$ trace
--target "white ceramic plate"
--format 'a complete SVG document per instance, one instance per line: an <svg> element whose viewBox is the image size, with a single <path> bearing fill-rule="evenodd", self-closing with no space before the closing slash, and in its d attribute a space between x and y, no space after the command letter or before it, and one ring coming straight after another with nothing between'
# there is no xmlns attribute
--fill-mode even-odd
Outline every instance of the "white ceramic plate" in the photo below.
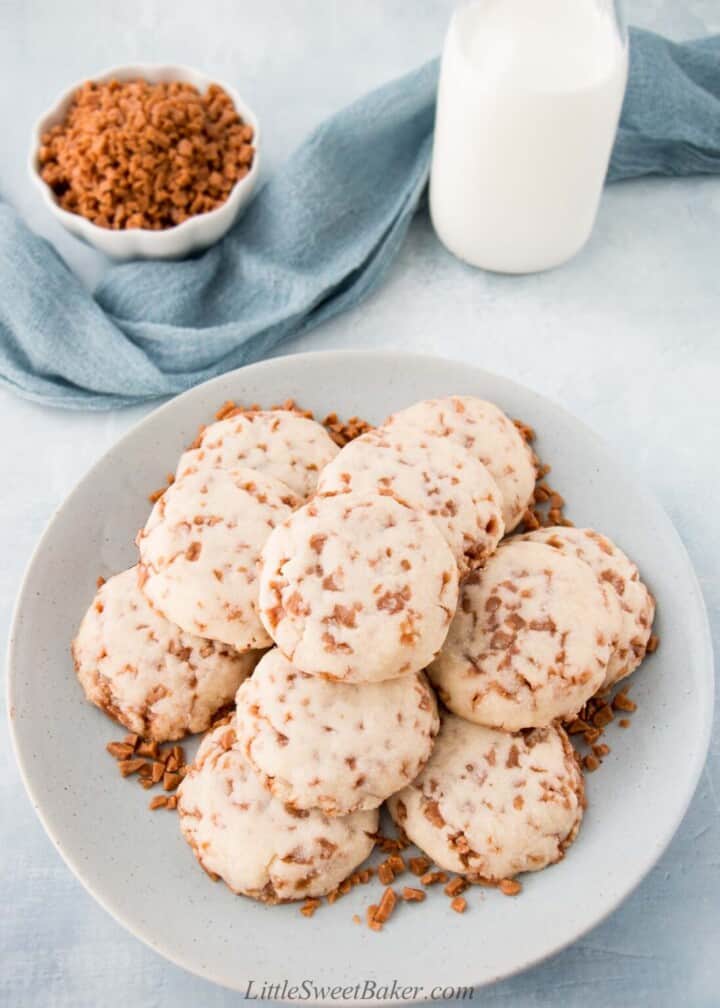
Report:
<svg viewBox="0 0 720 1008"><path fill-rule="evenodd" d="M684 548L661 507L576 419L530 390L462 363L390 352L295 355L247 367L196 388L157 410L126 435L85 477L56 514L35 552L19 596L10 647L10 707L18 758L32 802L62 856L92 894L125 927L170 960L210 980L245 992L248 984L313 984L307 995L311 1004L330 1001L329 986L371 983L419 988L414 997L427 999L443 987L486 984L529 966L573 941L618 906L658 859L680 822L701 772L709 739L713 694L711 643L701 593ZM93 594L97 574L109 575L135 562L134 535L148 514L147 494L173 469L180 451L226 399L271 405L292 396L321 416L332 410L378 422L388 413L420 398L465 392L490 399L537 429L540 456L553 465L552 484L566 496L571 518L607 533L634 558L658 599L660 649L632 679L632 695L639 705L629 730L611 729L612 754L588 781L589 807L581 834L561 864L524 879L523 895L513 900L491 890L470 889L468 913L457 916L440 890L420 906L401 906L381 935L352 922L380 892L375 882L304 920L296 905L270 908L233 895L221 884L211 885L180 836L174 814L147 811L148 793L119 776L103 745L123 732L83 700L68 654L70 638Z"/></svg>

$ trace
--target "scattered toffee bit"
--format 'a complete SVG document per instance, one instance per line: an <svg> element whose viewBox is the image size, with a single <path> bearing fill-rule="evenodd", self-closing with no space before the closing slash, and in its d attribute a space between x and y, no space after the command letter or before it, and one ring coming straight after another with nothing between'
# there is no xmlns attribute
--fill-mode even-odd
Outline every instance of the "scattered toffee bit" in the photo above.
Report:
<svg viewBox="0 0 720 1008"><path fill-rule="evenodd" d="M63 209L82 216L101 227L113 230L135 229L161 230L178 225L192 216L214 210L224 204L236 183L247 175L254 159L253 128L242 120L226 90L212 83L203 94L191 84L177 81L153 83L138 79L129 81L86 82L75 93L64 119L43 134L38 154L38 171Z"/></svg>
<svg viewBox="0 0 720 1008"><path fill-rule="evenodd" d="M354 914L352 918L352 919L355 924L359 924L363 923L361 918L358 914Z"/></svg>
<svg viewBox="0 0 720 1008"><path fill-rule="evenodd" d="M395 876L391 867L387 861L384 861L378 867L378 871L377 873L379 881L384 885L388 885L394 881Z"/></svg>
<svg viewBox="0 0 720 1008"><path fill-rule="evenodd" d="M426 892L420 889L406 886L403 889L401 894L402 898L405 902L423 902L426 898Z"/></svg>
<svg viewBox="0 0 720 1008"><path fill-rule="evenodd" d="M384 891L380 903L376 905L374 904L368 908L367 919L368 926L373 930L379 931L390 918L394 910L397 903L397 896L392 887L387 887Z"/></svg>
<svg viewBox="0 0 720 1008"><path fill-rule="evenodd" d="M532 447L536 435L534 429L518 419L514 419L514 423L526 442L530 446L537 474L537 482L534 492L533 500L525 512L518 528L514 530L512 534L519 534L533 531L542 527L555 526L566 526L571 527L574 523L564 516L565 499L543 480L550 471L550 466L542 463Z"/></svg>
<svg viewBox="0 0 720 1008"><path fill-rule="evenodd" d="M175 744L163 749L157 741L146 740L134 733L130 733L120 742L109 742L106 746L106 751L116 760L121 776L128 777L135 775L141 787L148 790L160 784L167 794L158 795L152 798L149 804L151 810L162 808L173 810L177 808L177 796L168 792L174 792L188 771L183 747Z"/></svg>
<svg viewBox="0 0 720 1008"><path fill-rule="evenodd" d="M498 884L498 888L505 896L514 896L519 894L522 889L521 883L515 879L504 879Z"/></svg>
<svg viewBox="0 0 720 1008"><path fill-rule="evenodd" d="M601 764L601 762L594 753L590 753L583 756L582 762L584 769L589 772L593 772L597 770Z"/></svg>
<svg viewBox="0 0 720 1008"><path fill-rule="evenodd" d="M391 854L396 854L410 847L411 843L405 834L403 830L398 830L397 837L385 837L382 833L377 833L372 835L377 847L384 853Z"/></svg>
<svg viewBox="0 0 720 1008"><path fill-rule="evenodd" d="M637 708L637 704L627 696L625 689L621 689L615 696L612 701L612 707L616 710L627 712L634 712Z"/></svg>
<svg viewBox="0 0 720 1008"><path fill-rule="evenodd" d="M628 718L624 718L619 720L619 724L620 728L626 729L631 726L631 722Z"/></svg>
<svg viewBox="0 0 720 1008"><path fill-rule="evenodd" d="M444 871L436 870L427 872L419 878L421 882L424 886L429 886L437 884L445 884L448 880L448 874Z"/></svg>
<svg viewBox="0 0 720 1008"><path fill-rule="evenodd" d="M423 855L415 857L411 857L408 863L410 871L415 875L419 877L424 875L429 869L432 863L429 858Z"/></svg>
<svg viewBox="0 0 720 1008"><path fill-rule="evenodd" d="M307 899L304 904L300 908L300 912L306 917L312 917L320 905L320 899Z"/></svg>
<svg viewBox="0 0 720 1008"><path fill-rule="evenodd" d="M460 913L464 913L467 908L467 902L465 898L461 896L456 896L451 902L450 906L455 912Z"/></svg>
<svg viewBox="0 0 720 1008"><path fill-rule="evenodd" d="M382 930L382 924L375 919L375 915L379 909L377 904L371 904L368 908L366 914L366 919L367 925L371 930L378 931Z"/></svg>
<svg viewBox="0 0 720 1008"><path fill-rule="evenodd" d="M447 883L444 888L445 894L451 897L455 897L461 895L468 886L467 880L461 876L456 876Z"/></svg>

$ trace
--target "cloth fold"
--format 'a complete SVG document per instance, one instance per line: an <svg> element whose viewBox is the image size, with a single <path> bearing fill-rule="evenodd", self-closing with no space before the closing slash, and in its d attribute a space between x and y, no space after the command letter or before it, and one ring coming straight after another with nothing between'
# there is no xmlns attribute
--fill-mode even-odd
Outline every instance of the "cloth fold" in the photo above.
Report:
<svg viewBox="0 0 720 1008"><path fill-rule="evenodd" d="M365 96L320 126L267 182L230 233L210 250L182 262L138 262L110 267L94 295L88 293L49 243L32 233L7 203L0 203L0 383L30 399L66 408L107 409L178 393L208 378L263 357L286 338L303 332L360 301L380 283L401 244L426 186L431 148L437 60ZM678 45L649 32L630 29L630 78L607 181L650 174L679 175L720 172L720 35Z"/></svg>

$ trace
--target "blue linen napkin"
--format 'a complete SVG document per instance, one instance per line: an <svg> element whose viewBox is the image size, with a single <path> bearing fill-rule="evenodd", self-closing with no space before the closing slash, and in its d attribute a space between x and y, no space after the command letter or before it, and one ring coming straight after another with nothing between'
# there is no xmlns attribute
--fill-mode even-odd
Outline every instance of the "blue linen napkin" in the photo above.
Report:
<svg viewBox="0 0 720 1008"><path fill-rule="evenodd" d="M379 283L399 248L425 188L431 148L437 60L355 102L319 127L260 191L240 221L218 245L185 262L140 262L112 267L91 297L48 242L33 234L6 203L0 203L0 383L31 399L65 408L107 409L178 393L206 379L263 357L275 346L355 304ZM720 35L676 45L650 32L632 29L630 35L630 78L607 181L649 174L678 175L720 172Z"/></svg>

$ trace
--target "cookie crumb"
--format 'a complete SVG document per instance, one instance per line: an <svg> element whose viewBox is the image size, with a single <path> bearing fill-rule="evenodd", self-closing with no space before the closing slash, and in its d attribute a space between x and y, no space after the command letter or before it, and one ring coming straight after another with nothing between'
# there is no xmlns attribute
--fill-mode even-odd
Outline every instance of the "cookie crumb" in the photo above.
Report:
<svg viewBox="0 0 720 1008"><path fill-rule="evenodd" d="M306 917L312 917L320 905L320 900L316 899L307 899L300 909L300 912Z"/></svg>

